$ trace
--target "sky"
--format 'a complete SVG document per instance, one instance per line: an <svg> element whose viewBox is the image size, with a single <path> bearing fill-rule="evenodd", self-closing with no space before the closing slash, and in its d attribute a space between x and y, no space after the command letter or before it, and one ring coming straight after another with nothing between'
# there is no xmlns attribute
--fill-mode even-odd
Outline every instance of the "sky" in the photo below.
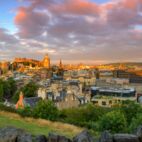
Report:
<svg viewBox="0 0 142 142"><path fill-rule="evenodd" d="M52 62L56 62L62 59L64 63L71 63L100 64L114 62L142 62L142 0L5 0L1 0L0 3L1 8L0 9L0 61L5 60L11 60L17 57L21 57L32 58L41 60L46 53L48 53L50 57Z"/></svg>

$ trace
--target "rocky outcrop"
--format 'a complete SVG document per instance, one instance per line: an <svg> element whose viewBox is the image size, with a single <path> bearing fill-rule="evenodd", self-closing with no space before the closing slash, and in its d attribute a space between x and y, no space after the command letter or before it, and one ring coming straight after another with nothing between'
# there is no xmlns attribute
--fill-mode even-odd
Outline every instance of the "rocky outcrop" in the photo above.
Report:
<svg viewBox="0 0 142 142"><path fill-rule="evenodd" d="M135 134L116 134L112 135L107 131L103 132L101 136L98 141L99 142L142 142L142 126L138 127L137 130L133 133Z"/></svg>
<svg viewBox="0 0 142 142"><path fill-rule="evenodd" d="M28 133L27 133L23 130L11 127L6 127L8 128L4 128L0 129L0 142L94 142L96 141L90 134L87 130L82 131L82 132L73 138L72 140L64 136L59 135L54 133L49 133L49 135L48 136L42 135L34 136ZM142 142L142 126L140 126L135 132L134 134L115 134L113 135L108 132L109 131L104 131L101 136L97 141L98 142Z"/></svg>
<svg viewBox="0 0 142 142"><path fill-rule="evenodd" d="M128 134L115 134L113 137L113 141L116 142L140 142L139 139L136 135Z"/></svg>
<svg viewBox="0 0 142 142"><path fill-rule="evenodd" d="M20 129L16 129L11 127L6 128L0 129L0 142L16 142L19 136L21 136L26 133L24 131Z"/></svg>
<svg viewBox="0 0 142 142"><path fill-rule="evenodd" d="M87 130L85 130L79 134L75 137L73 138L73 142L93 142L94 141L93 138Z"/></svg>
<svg viewBox="0 0 142 142"><path fill-rule="evenodd" d="M34 139L35 142L47 142L47 140L46 136L42 135L38 135L40 136L36 136Z"/></svg>
<svg viewBox="0 0 142 142"><path fill-rule="evenodd" d="M142 125L140 126L136 129L135 134L136 135L138 136L140 142L142 142Z"/></svg>
<svg viewBox="0 0 142 142"><path fill-rule="evenodd" d="M49 133L48 138L48 142L72 142L70 139L64 136L59 135L57 134Z"/></svg>
<svg viewBox="0 0 142 142"><path fill-rule="evenodd" d="M99 142L113 142L113 138L111 134L107 131L104 131L101 136L99 140Z"/></svg>

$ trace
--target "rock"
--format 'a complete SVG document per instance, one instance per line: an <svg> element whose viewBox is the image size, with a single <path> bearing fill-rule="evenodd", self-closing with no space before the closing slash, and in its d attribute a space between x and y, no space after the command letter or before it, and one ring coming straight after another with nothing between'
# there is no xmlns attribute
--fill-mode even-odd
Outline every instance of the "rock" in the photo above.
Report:
<svg viewBox="0 0 142 142"><path fill-rule="evenodd" d="M107 131L104 131L101 135L100 140L99 138L99 142L113 142L113 138L111 134Z"/></svg>
<svg viewBox="0 0 142 142"><path fill-rule="evenodd" d="M47 142L47 138L43 135L38 135L40 136L36 136L34 142Z"/></svg>
<svg viewBox="0 0 142 142"><path fill-rule="evenodd" d="M33 140L32 135L28 134L22 134L24 135L19 135L16 142L33 142Z"/></svg>
<svg viewBox="0 0 142 142"><path fill-rule="evenodd" d="M128 134L115 134L113 137L114 142L140 142L138 137L136 135Z"/></svg>
<svg viewBox="0 0 142 142"><path fill-rule="evenodd" d="M24 133L24 131L20 129L18 129L11 127L5 127L7 128L0 129L0 142L16 142L17 141L17 137L20 135Z"/></svg>
<svg viewBox="0 0 142 142"><path fill-rule="evenodd" d="M66 136L57 135L59 134L49 133L48 140L48 142L71 142L71 140L70 139L65 137Z"/></svg>
<svg viewBox="0 0 142 142"><path fill-rule="evenodd" d="M138 137L140 142L142 142L142 125L140 126L136 129L135 133Z"/></svg>
<svg viewBox="0 0 142 142"><path fill-rule="evenodd" d="M75 137L73 138L73 142L93 142L94 141L93 138L87 130L85 130L83 131Z"/></svg>

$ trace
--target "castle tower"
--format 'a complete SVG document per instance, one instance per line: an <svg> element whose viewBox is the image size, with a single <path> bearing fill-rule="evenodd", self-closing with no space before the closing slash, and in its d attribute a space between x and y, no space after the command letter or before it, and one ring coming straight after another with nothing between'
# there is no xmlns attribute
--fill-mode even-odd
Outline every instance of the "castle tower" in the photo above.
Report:
<svg viewBox="0 0 142 142"><path fill-rule="evenodd" d="M43 67L44 67L49 69L50 67L50 59L47 53L44 58L42 64L43 62Z"/></svg>

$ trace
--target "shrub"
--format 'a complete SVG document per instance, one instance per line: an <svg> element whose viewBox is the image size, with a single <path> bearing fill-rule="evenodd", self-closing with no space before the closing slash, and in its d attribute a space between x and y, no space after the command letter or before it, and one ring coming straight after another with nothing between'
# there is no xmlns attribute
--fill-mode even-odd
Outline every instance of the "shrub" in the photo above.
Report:
<svg viewBox="0 0 142 142"><path fill-rule="evenodd" d="M0 104L0 110L10 112L16 113L16 109L11 107L5 106L4 104Z"/></svg>
<svg viewBox="0 0 142 142"><path fill-rule="evenodd" d="M17 92L13 95L12 100L14 103L18 103L16 102L20 99L19 98L20 91L15 91Z"/></svg>
<svg viewBox="0 0 142 142"><path fill-rule="evenodd" d="M109 112L102 117L99 122L99 127L100 131L108 130L113 133L125 132L126 130L127 123L126 120L125 115L120 111L113 111Z"/></svg>
<svg viewBox="0 0 142 142"><path fill-rule="evenodd" d="M33 112L32 108L28 107L23 108L25 109L19 109L18 108L17 113L23 117L32 117L33 116Z"/></svg>
<svg viewBox="0 0 142 142"><path fill-rule="evenodd" d="M140 114L136 114L138 115L134 118L133 118L131 123L129 127L129 131L132 132L139 126L142 125L142 113L138 113Z"/></svg>
<svg viewBox="0 0 142 142"><path fill-rule="evenodd" d="M120 109L123 111L126 117L126 118L128 125L130 125L133 118L134 118L138 115L137 114L142 112L142 108L141 105L135 102L131 101L124 101Z"/></svg>
<svg viewBox="0 0 142 142"><path fill-rule="evenodd" d="M30 82L24 86L20 91L22 91L25 97L35 97L37 94L38 85L33 82Z"/></svg>
<svg viewBox="0 0 142 142"><path fill-rule="evenodd" d="M96 123L100 118L101 117L110 110L109 108L97 107L92 104L88 104L83 106L82 106L78 108L71 108L62 110L60 114L60 119L61 117L62 121L64 121L68 123L74 124L79 126L86 127L90 129L96 129L97 125Z"/></svg>
<svg viewBox="0 0 142 142"><path fill-rule="evenodd" d="M0 102L3 102L4 97L3 99L4 96L4 93L3 86L4 85L0 84Z"/></svg>
<svg viewBox="0 0 142 142"><path fill-rule="evenodd" d="M48 101L44 100L43 102L43 100L41 101L37 104L33 110L33 116L37 118L41 118L51 120L57 120L59 115L59 112L57 108L52 101Z"/></svg>

